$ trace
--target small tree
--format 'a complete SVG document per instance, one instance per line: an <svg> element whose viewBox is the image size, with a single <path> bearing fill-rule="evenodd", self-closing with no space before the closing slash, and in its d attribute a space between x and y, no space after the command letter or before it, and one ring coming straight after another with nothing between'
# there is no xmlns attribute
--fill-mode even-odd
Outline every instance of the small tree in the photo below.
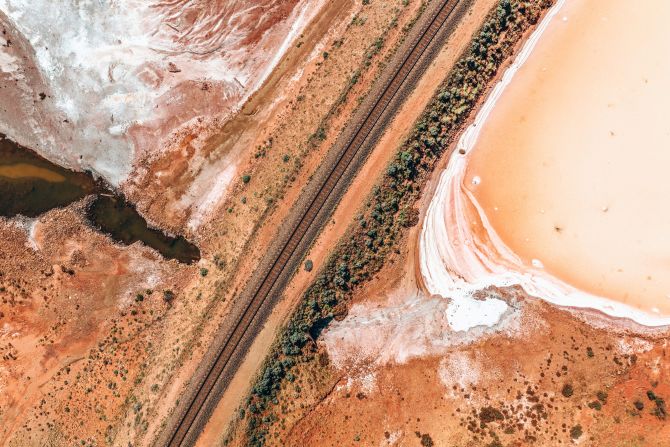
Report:
<svg viewBox="0 0 670 447"><path fill-rule="evenodd" d="M174 300L175 296L174 292L170 290L165 290L163 293L163 298L166 303L171 304L172 301Z"/></svg>
<svg viewBox="0 0 670 447"><path fill-rule="evenodd" d="M570 431L570 435L572 439L578 439L583 433L583 431L581 425L576 425L572 427Z"/></svg>
<svg viewBox="0 0 670 447"><path fill-rule="evenodd" d="M572 385L568 384L565 384L562 390L562 395L567 398L571 397L573 395L574 391Z"/></svg>

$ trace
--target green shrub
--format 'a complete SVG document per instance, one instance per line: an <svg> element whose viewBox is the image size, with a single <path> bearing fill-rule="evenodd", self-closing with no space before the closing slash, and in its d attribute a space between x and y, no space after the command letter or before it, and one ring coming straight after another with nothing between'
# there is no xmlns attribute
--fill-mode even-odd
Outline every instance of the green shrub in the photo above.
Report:
<svg viewBox="0 0 670 447"><path fill-rule="evenodd" d="M314 356L309 353L321 331L335 316L344 316L353 290L380 270L390 255L397 250L407 227L419 220L413 208L425 183L440 157L453 141L489 82L493 79L502 62L508 57L525 30L538 19L541 9L551 6L551 1L503 0L475 36L469 50L456 64L406 141L389 165L379 183L373 190L364 213L359 216L357 225L353 225L328 258L279 336L263 367L249 399L248 409L255 408L259 413L271 405L290 369L298 364L312 361ZM247 436L251 445L263 445L269 426L256 416L248 418ZM327 136L321 126L313 137L322 140ZM282 362L288 359L294 360L290 365ZM495 412L491 412L495 421L499 415Z"/></svg>
<svg viewBox="0 0 670 447"><path fill-rule="evenodd" d="M563 387L561 392L564 397L569 398L573 395L574 391L572 385L568 384L565 384Z"/></svg>
<svg viewBox="0 0 670 447"><path fill-rule="evenodd" d="M170 303L174 300L175 296L174 292L170 290L165 290L163 293L163 298L165 302L169 304Z"/></svg>
<svg viewBox="0 0 670 447"><path fill-rule="evenodd" d="M571 428L570 433L570 437L575 440L581 437L583 433L583 431L581 425L576 425Z"/></svg>
<svg viewBox="0 0 670 447"><path fill-rule="evenodd" d="M607 401L608 394L606 392L602 391L598 391L596 395L599 401L601 401L604 405Z"/></svg>

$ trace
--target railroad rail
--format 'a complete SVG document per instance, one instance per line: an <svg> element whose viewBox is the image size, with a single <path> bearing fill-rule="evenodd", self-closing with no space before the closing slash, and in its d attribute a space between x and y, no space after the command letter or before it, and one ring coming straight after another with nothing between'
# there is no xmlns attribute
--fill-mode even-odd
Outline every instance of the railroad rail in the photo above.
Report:
<svg viewBox="0 0 670 447"><path fill-rule="evenodd" d="M201 365L202 373L182 405L177 407L176 413L158 440L158 444L172 447L193 445L237 366L253 338L250 328L263 322L269 312L263 305L278 297L337 204L342 193L378 138L383 127L389 123L398 106L417 81L441 46L436 40L445 40L450 31L442 30L449 17L458 20L471 0L437 0L427 7L412 31L373 89L372 97L363 102L347 131L343 132L311 183L304 190L302 199L285 224L286 228L277 240L275 246L255 273L256 281L252 280L240 296L240 309L230 325L223 325L219 335Z"/></svg>

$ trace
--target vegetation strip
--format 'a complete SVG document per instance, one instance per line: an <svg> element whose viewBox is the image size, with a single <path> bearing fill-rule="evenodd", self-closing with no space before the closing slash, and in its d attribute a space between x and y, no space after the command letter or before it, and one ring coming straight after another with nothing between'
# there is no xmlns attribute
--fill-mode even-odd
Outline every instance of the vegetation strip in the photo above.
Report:
<svg viewBox="0 0 670 447"><path fill-rule="evenodd" d="M250 395L240 411L240 420L246 420L247 445L263 446L274 423L278 420L279 391L296 378L292 370L299 364L307 364L316 360L316 340L321 332L334 318L346 315L352 292L381 269L387 256L396 251L408 228L418 223L418 212L414 206L430 174L443 154L463 127L472 110L526 31L537 23L543 11L551 6L552 0L527 1L502 0L483 25L468 49L455 66L373 191L367 204L348 234L338 245L320 272L315 282L307 291L294 315L280 334L258 377Z"/></svg>
<svg viewBox="0 0 670 447"><path fill-rule="evenodd" d="M305 193L308 199L285 227L292 230L281 238L277 249L267 257L274 262L259 269L261 282L251 282L242 300L242 314L232 327L217 337L220 342L214 345L203 362L203 366L196 376L196 387L188 394L172 419L172 423L159 440L159 444L180 445L193 443L210 414L239 360L240 353L247 349L253 336L248 330L256 320L264 320L263 316L266 299L276 297L293 273L302 256L332 212L342 191L342 185L348 184L359 165L360 154L367 152L378 135L379 129L388 123L397 105L395 94L404 91L404 83L408 78L411 84L417 80L415 65L425 70L426 66L423 56L432 45L433 38L440 33L443 24L462 0L444 0L435 3L422 26L407 43L390 67L388 75L382 78L378 90L379 95L373 95L357 116L362 117L362 121L354 120L354 132L345 133L338 141L335 163L324 163L326 177L317 176L311 190ZM255 318L260 313L262 318Z"/></svg>

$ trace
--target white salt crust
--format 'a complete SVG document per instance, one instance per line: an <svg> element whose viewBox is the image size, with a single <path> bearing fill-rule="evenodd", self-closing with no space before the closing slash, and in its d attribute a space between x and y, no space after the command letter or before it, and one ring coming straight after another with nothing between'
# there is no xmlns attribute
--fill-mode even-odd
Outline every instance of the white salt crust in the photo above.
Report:
<svg viewBox="0 0 670 447"><path fill-rule="evenodd" d="M611 317L630 319L639 324L647 326L662 326L670 324L670 317L655 315L613 300L583 292L550 275L542 269L542 260L534 260L532 267L527 266L500 239L488 221L486 216L474 197L464 186L464 177L470 153L476 144L480 131L504 90L509 85L515 74L528 58L542 35L564 4L566 0L558 0L547 13L489 95L472 123L461 136L445 170L441 174L439 182L426 214L420 238L420 268L426 288L432 294L451 298L449 322L454 330L464 330L481 325L495 325L507 306L500 299L490 298L483 301L472 298L472 294L490 286L501 287L519 285L529 294L540 298L559 306L596 309ZM476 235L472 230L472 219L477 219L485 231Z"/></svg>

